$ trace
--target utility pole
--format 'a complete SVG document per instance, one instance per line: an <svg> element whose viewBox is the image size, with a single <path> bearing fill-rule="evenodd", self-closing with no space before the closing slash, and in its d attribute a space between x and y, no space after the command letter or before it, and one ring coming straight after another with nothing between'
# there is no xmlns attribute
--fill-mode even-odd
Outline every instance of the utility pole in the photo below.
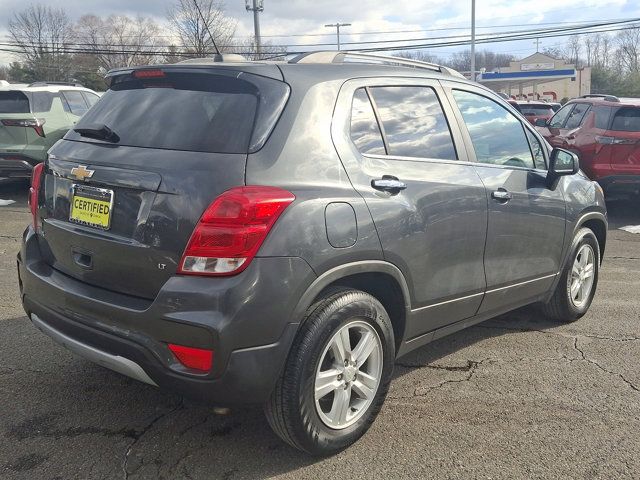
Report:
<svg viewBox="0 0 640 480"><path fill-rule="evenodd" d="M471 3L471 53L471 80L475 82L476 81L475 48L475 0L472 0Z"/></svg>
<svg viewBox="0 0 640 480"><path fill-rule="evenodd" d="M256 59L259 59L261 52L261 39L259 17L259 13L264 10L263 0L245 0L246 11L253 11L254 27L254 34L256 45Z"/></svg>
<svg viewBox="0 0 640 480"><path fill-rule="evenodd" d="M539 51L540 39L538 38L537 37L535 41L536 47L536 53L540 52Z"/></svg>
<svg viewBox="0 0 640 480"><path fill-rule="evenodd" d="M334 24L326 24L325 27L334 27L336 28L337 36L337 49L339 52L341 48L340 39L340 27L351 26L351 24L349 23L342 23L338 22Z"/></svg>

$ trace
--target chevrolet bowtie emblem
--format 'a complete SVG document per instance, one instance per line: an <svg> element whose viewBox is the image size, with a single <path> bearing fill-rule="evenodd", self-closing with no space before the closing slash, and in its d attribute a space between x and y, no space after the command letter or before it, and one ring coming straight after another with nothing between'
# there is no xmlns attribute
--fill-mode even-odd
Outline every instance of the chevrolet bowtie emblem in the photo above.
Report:
<svg viewBox="0 0 640 480"><path fill-rule="evenodd" d="M74 177L78 180L84 181L87 178L91 178L95 171L93 170L89 170L83 165L79 165L78 167L74 167L71 171L71 175L76 176Z"/></svg>

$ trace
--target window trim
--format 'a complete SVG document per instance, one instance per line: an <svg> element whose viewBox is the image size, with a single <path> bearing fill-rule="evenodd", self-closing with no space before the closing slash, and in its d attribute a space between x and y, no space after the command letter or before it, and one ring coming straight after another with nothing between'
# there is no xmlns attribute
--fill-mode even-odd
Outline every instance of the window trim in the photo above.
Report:
<svg viewBox="0 0 640 480"><path fill-rule="evenodd" d="M588 113L589 113L593 106L593 104L582 102L576 102L575 104L574 102L574 107L571 111L569 115L565 120L564 124L563 129L567 129L570 128L566 126L569 119L570 119L571 115L575 109L577 105L586 105L587 107L582 116L579 123L577 127L571 127L571 130L575 130L580 128L582 127ZM558 127L553 127L556 128Z"/></svg>
<svg viewBox="0 0 640 480"><path fill-rule="evenodd" d="M515 115L511 109L501 103L506 101L490 91L460 82L453 80L443 80L441 83L445 94L452 109L465 143L468 157L473 164L486 167L513 170L528 171L546 175L548 172L549 158L550 152L548 144L534 128L526 120L522 120ZM534 167L523 167L508 165L502 165L485 163L478 161L470 134L461 112L453 95L453 90L459 90L478 95L496 103L513 116L520 124L523 129L523 133L529 146ZM545 169L540 169L535 167L535 161L533 152L527 136L525 130L533 133L543 146L543 153L545 161Z"/></svg>
<svg viewBox="0 0 640 480"><path fill-rule="evenodd" d="M549 127L547 128L563 129L577 102L575 103L570 103L566 104L559 109L550 119L549 122ZM569 108L569 112L564 120L560 126L551 126L551 122L556 115L564 108L568 106Z"/></svg>

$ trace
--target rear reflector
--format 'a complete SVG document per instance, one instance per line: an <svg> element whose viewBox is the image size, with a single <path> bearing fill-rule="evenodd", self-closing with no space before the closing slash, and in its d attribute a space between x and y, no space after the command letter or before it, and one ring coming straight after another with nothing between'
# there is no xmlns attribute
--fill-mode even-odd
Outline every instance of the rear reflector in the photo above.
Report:
<svg viewBox="0 0 640 480"><path fill-rule="evenodd" d="M196 226L181 260L177 273L196 275L232 275L240 272L246 268L256 254L273 225L282 213L296 199L293 194L277 187L261 186L234 187L217 197L204 213Z"/></svg>
<svg viewBox="0 0 640 480"><path fill-rule="evenodd" d="M203 349L172 344L168 344L169 348L181 364L189 368L206 372L211 370L213 358L213 351L211 350Z"/></svg>
<svg viewBox="0 0 640 480"><path fill-rule="evenodd" d="M39 192L41 185L44 167L44 163L39 163L33 167L31 179L31 185L29 191L29 195L28 202L32 216L33 223L34 229L37 229L37 222L38 218L37 216L38 210L39 196Z"/></svg>
<svg viewBox="0 0 640 480"><path fill-rule="evenodd" d="M157 69L144 69L142 70L137 70L133 72L133 77L141 79L156 78L160 78L165 77L165 73L161 70Z"/></svg>

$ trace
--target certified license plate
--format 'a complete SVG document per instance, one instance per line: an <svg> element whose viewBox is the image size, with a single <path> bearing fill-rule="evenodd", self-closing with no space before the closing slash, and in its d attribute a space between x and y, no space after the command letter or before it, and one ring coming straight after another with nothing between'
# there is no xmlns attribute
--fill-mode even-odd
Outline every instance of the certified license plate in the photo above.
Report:
<svg viewBox="0 0 640 480"><path fill-rule="evenodd" d="M114 194L112 190L85 186L83 185L74 185L72 191L70 215L70 221L106 230L110 228L113 203Z"/></svg>

